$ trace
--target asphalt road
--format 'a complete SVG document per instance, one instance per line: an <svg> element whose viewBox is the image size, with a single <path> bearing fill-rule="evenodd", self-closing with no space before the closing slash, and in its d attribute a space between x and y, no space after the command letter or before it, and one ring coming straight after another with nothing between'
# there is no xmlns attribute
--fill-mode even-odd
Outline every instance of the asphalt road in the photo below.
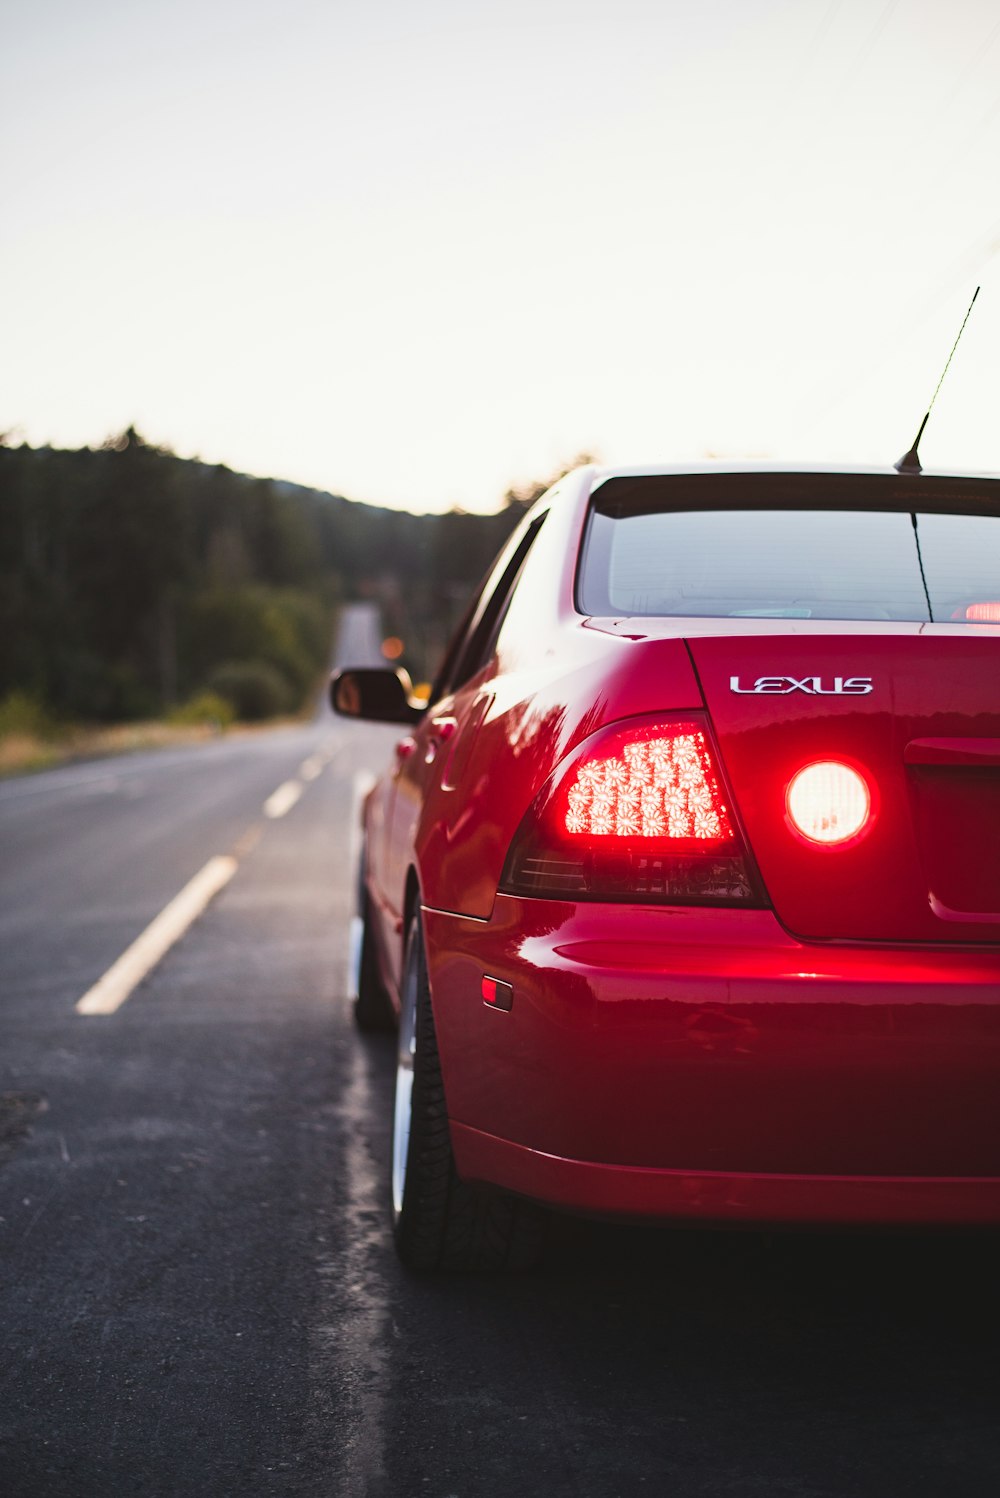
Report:
<svg viewBox="0 0 1000 1498"><path fill-rule="evenodd" d="M656 1494L903 1498L1000 1493L1000 1299L996 1238L692 1234L558 1221L544 1270L524 1279L414 1279L394 1259L386 1216L393 1043L355 1035L344 996L354 776L380 765L393 735L320 719L313 725L55 771L0 786L0 1493L5 1498L304 1495L422 1498ZM237 850L234 876L183 939L113 1015L82 1017L74 1004L208 858ZM291 779L302 794L279 818L264 816L263 803Z"/></svg>

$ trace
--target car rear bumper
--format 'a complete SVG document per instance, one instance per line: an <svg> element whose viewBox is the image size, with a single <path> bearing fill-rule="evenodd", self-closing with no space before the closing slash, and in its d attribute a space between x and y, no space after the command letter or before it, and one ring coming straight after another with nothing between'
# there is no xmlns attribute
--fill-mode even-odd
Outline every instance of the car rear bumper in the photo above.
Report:
<svg viewBox="0 0 1000 1498"><path fill-rule="evenodd" d="M601 1216L700 1220L707 1223L810 1224L1000 1225L1000 1176L976 1178L806 1175L683 1171L608 1165L547 1155L458 1124L451 1125L458 1172L467 1180L483 1181L566 1210Z"/></svg>
<svg viewBox="0 0 1000 1498"><path fill-rule="evenodd" d="M593 905L500 897L489 922L424 910L428 964L458 1170L461 1174L581 1211L714 1219L822 1222L1000 1222L1000 950L804 943L787 936L770 911ZM512 1008L498 1013L481 998L484 975L512 985Z"/></svg>

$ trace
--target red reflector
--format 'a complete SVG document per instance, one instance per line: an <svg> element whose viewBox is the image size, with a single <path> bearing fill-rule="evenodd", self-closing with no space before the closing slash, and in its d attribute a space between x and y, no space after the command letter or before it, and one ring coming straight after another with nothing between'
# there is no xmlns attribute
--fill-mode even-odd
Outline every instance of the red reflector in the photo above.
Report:
<svg viewBox="0 0 1000 1498"><path fill-rule="evenodd" d="M510 1011L513 1003L513 989L511 984L484 975L482 980L481 989L483 999L490 1006L499 1010Z"/></svg>
<svg viewBox="0 0 1000 1498"><path fill-rule="evenodd" d="M996 623L1000 622L1000 601L986 601L969 604L963 611L958 611L958 617L971 621Z"/></svg>
<svg viewBox="0 0 1000 1498"><path fill-rule="evenodd" d="M731 841L732 827L713 768L704 733L692 726L689 731L638 737L624 742L618 755L602 759L587 759L578 765L574 783L568 788L565 831L576 835L719 841Z"/></svg>

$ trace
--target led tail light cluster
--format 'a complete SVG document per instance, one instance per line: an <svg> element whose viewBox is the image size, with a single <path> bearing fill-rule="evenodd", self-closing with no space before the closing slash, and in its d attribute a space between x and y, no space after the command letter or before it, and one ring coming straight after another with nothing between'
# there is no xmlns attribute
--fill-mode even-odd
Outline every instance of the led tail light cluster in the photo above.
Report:
<svg viewBox="0 0 1000 1498"><path fill-rule="evenodd" d="M579 747L540 793L515 836L503 872L501 887L511 893L611 900L647 900L668 903L760 903L758 885L723 784L704 719L689 715L682 719L637 720L602 731Z"/></svg>
<svg viewBox="0 0 1000 1498"><path fill-rule="evenodd" d="M567 794L566 831L572 835L663 838L719 843L732 837L728 812L719 789L703 732L695 727L689 732L666 733L658 737L624 742L621 755L585 760L578 768Z"/></svg>

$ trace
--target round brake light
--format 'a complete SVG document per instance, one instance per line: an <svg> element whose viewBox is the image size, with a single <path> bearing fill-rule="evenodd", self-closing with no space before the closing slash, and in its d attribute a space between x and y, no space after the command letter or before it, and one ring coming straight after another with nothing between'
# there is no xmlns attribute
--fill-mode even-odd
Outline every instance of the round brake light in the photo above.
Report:
<svg viewBox="0 0 1000 1498"><path fill-rule="evenodd" d="M868 821L871 808L871 797L867 783L856 770L839 762L825 761L806 766L793 777L787 792L787 809L791 822L798 832L811 841L827 845L843 842L857 835Z"/></svg>

